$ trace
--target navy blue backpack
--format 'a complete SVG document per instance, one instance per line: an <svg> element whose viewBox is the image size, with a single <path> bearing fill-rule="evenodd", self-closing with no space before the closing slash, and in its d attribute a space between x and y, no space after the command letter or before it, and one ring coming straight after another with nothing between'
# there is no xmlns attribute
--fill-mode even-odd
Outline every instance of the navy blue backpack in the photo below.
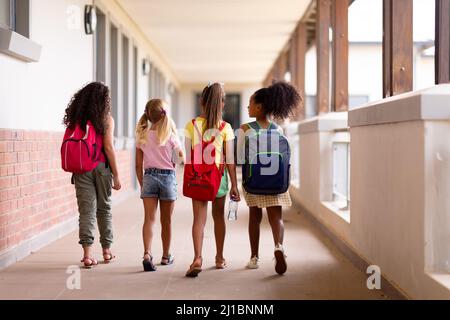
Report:
<svg viewBox="0 0 450 320"><path fill-rule="evenodd" d="M246 132L245 143L245 162L242 167L243 188L250 194L263 195L275 195L284 193L289 189L290 181L290 147L287 139L283 134L279 132L277 125L271 122L268 129L261 129L256 121L248 124L251 129Z"/></svg>

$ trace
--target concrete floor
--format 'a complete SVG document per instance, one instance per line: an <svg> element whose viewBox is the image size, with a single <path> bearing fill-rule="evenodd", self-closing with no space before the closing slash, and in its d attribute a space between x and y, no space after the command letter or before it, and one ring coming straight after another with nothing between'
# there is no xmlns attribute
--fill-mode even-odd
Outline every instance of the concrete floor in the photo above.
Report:
<svg viewBox="0 0 450 320"><path fill-rule="evenodd" d="M225 245L225 254L229 267L224 270L214 270L215 247L212 220L209 214L204 238L204 271L196 278L186 278L184 275L193 257L193 248L191 234L192 214L190 200L180 196L173 217L173 228L172 251L176 260L173 266L158 266L157 272L143 273L141 261L142 251L141 229L143 218L143 206L137 195L114 208L114 218L115 244L113 249L118 259L108 265L100 264L92 270L81 269L81 290L69 290L65 284L70 276L67 272L69 266L78 266L82 254L78 243L78 233L74 232L44 248L12 266L0 272L0 299L170 299L175 300L190 299L276 299L294 300L301 299L388 299L381 291L369 291L366 286L367 276L352 265L337 249L307 218L293 209L285 211L285 250L287 255L288 271L284 276L277 276L274 270L272 237L266 216L263 220L260 248L261 266L259 270L246 270L245 266L250 256L247 231L248 215L245 201L241 202L237 221L227 221L227 235ZM153 253L158 264L161 254L160 228L157 224ZM95 257L101 258L100 244L96 244Z"/></svg>

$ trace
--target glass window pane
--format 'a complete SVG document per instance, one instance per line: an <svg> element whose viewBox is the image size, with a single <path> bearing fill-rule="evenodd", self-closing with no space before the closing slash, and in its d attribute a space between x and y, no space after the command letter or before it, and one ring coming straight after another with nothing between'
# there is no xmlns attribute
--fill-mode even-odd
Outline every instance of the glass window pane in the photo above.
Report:
<svg viewBox="0 0 450 320"><path fill-rule="evenodd" d="M0 27L10 29L11 25L10 16L10 0L0 0Z"/></svg>

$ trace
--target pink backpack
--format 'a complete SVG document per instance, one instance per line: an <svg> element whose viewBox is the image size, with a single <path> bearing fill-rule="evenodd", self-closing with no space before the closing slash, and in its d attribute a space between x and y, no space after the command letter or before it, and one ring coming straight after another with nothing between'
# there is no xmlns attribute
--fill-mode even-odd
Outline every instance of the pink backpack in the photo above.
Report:
<svg viewBox="0 0 450 320"><path fill-rule="evenodd" d="M100 151L96 139L97 134L94 127L90 121L88 121L86 127L86 132L77 124L74 129L66 129L61 148L61 153L62 169L67 172L79 174L91 171L99 164L98 157Z"/></svg>

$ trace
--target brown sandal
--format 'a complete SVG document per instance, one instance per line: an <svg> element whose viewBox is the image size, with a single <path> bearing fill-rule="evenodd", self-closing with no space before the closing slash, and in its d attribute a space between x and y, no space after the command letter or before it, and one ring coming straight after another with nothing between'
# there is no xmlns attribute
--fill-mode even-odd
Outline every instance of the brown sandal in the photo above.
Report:
<svg viewBox="0 0 450 320"><path fill-rule="evenodd" d="M202 271L202 266L201 268L202 262L202 257L199 257L198 258L195 259L196 260L200 258L201 262L200 265L194 263L192 264L191 265L189 269L186 273L186 277L197 277L200 272Z"/></svg>

